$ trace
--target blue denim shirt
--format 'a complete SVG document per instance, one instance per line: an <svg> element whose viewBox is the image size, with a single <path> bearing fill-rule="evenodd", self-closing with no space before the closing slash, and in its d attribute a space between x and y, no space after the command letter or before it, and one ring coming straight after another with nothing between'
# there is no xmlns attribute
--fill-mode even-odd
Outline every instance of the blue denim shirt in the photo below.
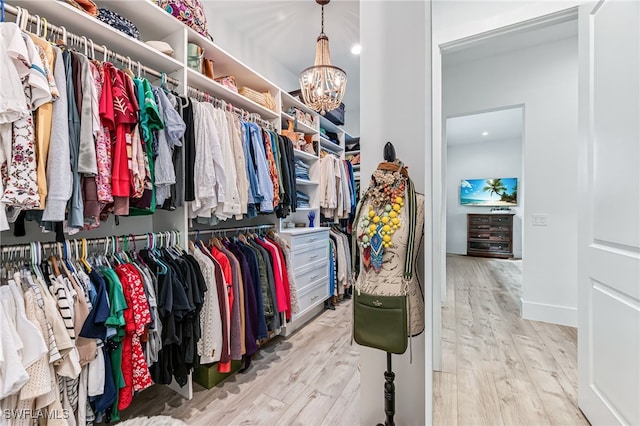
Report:
<svg viewBox="0 0 640 426"><path fill-rule="evenodd" d="M247 175L249 183L248 194L248 204L247 217L254 217L258 215L254 204L261 201L262 199L259 193L259 188L253 158L251 154L251 142L249 134L248 123L242 122L241 128L242 132L243 150L246 161Z"/></svg>
<svg viewBox="0 0 640 426"><path fill-rule="evenodd" d="M259 193L262 197L262 200L255 199L260 202L260 209L262 213L268 213L273 212L273 206L274 188L269 171L265 148L260 127L254 123L246 123L249 130L250 137L253 148L253 154L255 155L254 162L256 173L258 179Z"/></svg>

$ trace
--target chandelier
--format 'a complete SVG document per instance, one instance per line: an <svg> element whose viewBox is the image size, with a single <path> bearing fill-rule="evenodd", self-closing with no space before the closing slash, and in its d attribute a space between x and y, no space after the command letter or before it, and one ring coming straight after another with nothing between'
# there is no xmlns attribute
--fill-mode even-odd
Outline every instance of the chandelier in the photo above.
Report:
<svg viewBox="0 0 640 426"><path fill-rule="evenodd" d="M347 74L341 68L331 65L330 51L329 46L329 40L324 31L324 7L331 0L316 0L317 3L321 5L322 12L321 25L321 32L317 39L316 51L314 65L303 70L300 75L300 85L304 103L314 110L320 112L323 116L328 111L338 108L345 94L347 78Z"/></svg>

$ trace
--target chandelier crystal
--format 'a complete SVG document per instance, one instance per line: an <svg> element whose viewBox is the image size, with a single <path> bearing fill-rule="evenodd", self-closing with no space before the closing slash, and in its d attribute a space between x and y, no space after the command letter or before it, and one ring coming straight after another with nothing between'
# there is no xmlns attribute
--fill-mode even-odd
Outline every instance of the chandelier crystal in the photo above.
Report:
<svg viewBox="0 0 640 426"><path fill-rule="evenodd" d="M338 108L344 96L346 88L347 76L346 72L340 68L332 65L330 55L329 40L324 31L324 5L329 3L330 0L316 0L317 3L321 5L322 10L321 27L321 32L317 39L315 60L314 65L303 70L300 75L300 83L301 91L304 103L314 110L320 112L323 116L328 111Z"/></svg>

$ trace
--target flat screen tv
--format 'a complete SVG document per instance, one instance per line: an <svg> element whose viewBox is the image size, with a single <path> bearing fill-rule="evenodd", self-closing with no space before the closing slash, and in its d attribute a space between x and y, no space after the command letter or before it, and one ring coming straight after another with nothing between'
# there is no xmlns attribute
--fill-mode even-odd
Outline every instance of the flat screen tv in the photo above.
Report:
<svg viewBox="0 0 640 426"><path fill-rule="evenodd" d="M484 206L488 207L505 206L517 206L517 178L494 178L492 179L467 179L461 180L460 189L460 204L470 206Z"/></svg>

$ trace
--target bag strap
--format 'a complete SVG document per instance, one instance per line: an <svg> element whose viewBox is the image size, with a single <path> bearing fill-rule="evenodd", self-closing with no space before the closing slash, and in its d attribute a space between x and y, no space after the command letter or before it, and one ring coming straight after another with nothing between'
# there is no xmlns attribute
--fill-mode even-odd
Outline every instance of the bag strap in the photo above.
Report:
<svg viewBox="0 0 640 426"><path fill-rule="evenodd" d="M414 261L415 238L417 207L417 198L414 185L412 179L407 176L407 202L409 226L409 233L408 237L404 271L404 279L408 281L412 280Z"/></svg>

